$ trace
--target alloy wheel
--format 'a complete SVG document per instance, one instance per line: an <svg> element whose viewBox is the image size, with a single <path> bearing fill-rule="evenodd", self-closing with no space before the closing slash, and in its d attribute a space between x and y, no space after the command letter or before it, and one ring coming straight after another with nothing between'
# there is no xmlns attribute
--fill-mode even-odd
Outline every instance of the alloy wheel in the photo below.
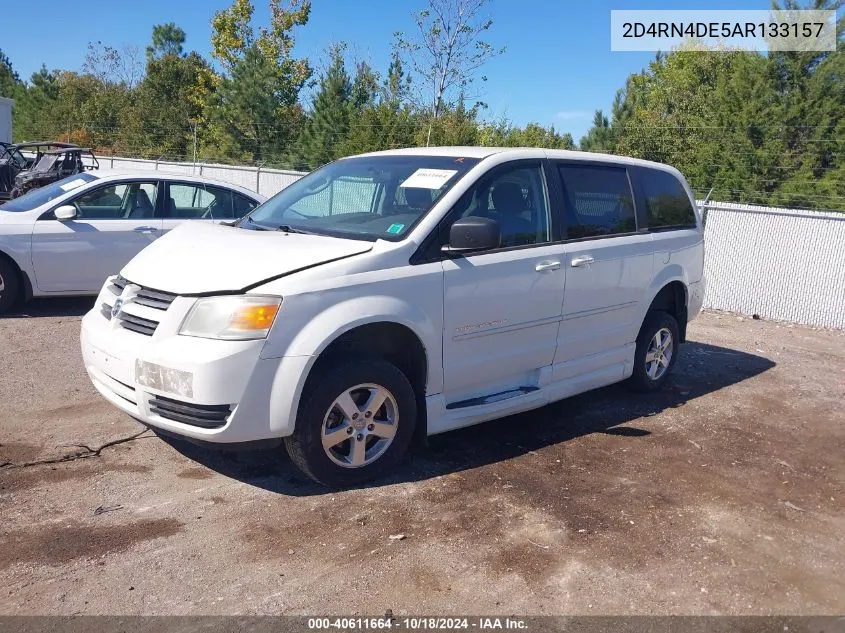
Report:
<svg viewBox="0 0 845 633"><path fill-rule="evenodd" d="M659 380L665 373L668 369L672 359L674 349L672 333L668 328L660 328L652 338L645 356L646 370L647 376L652 380Z"/></svg>
<svg viewBox="0 0 845 633"><path fill-rule="evenodd" d="M324 418L321 430L321 439L323 448L328 457L336 464L345 468L358 468L370 465L384 454L395 437L399 422L398 407L395 396L385 387L372 383L358 384L345 391L337 397L329 408Z"/></svg>

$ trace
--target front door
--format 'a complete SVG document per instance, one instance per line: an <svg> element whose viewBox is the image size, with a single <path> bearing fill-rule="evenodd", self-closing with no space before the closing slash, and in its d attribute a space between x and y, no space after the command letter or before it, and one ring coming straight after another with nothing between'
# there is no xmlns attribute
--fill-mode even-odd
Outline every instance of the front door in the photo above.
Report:
<svg viewBox="0 0 845 633"><path fill-rule="evenodd" d="M133 257L161 234L161 219L156 217L157 181L135 181L110 184L88 190L63 204L75 205L78 217L68 221L58 221L50 212L35 222L32 238L32 258L38 289L47 292L73 292L96 294L108 276L118 273Z"/></svg>
<svg viewBox="0 0 845 633"><path fill-rule="evenodd" d="M543 170L539 161L500 168L481 180L457 204L450 221L469 216L491 217L499 223L502 233L501 248L444 261L444 329L443 340L444 394L447 406L538 386L540 370L552 364L555 351L564 290L563 245L551 243L551 220Z"/></svg>

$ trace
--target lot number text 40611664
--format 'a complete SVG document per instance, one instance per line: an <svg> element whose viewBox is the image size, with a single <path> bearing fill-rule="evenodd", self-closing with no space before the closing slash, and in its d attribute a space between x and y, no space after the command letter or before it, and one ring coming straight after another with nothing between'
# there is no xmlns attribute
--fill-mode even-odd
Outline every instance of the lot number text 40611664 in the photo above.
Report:
<svg viewBox="0 0 845 633"><path fill-rule="evenodd" d="M307 625L309 630L393 630L402 631L431 630L435 631L442 630L527 630L527 621L518 618L484 617L467 618L459 617L412 617L390 618L367 618L363 617L343 618L308 618Z"/></svg>

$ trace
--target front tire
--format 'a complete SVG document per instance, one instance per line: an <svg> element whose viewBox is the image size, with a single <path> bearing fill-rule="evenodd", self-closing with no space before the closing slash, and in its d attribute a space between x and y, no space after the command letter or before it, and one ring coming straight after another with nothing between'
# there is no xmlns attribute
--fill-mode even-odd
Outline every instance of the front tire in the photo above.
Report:
<svg viewBox="0 0 845 633"><path fill-rule="evenodd" d="M396 366L382 359L364 359L359 361L343 360L323 370L309 381L308 393L303 394L294 434L285 439L285 447L293 463L313 480L328 487L339 488L354 486L379 477L395 467L407 450L412 438L417 417L416 397L413 388L405 375Z"/></svg>
<svg viewBox="0 0 845 633"><path fill-rule="evenodd" d="M654 311L647 314L637 339L633 373L630 380L630 384L635 390L643 392L652 392L661 388L666 381L676 363L679 350L679 328L676 320L670 313L659 311Z"/></svg>
<svg viewBox="0 0 845 633"><path fill-rule="evenodd" d="M20 290L20 280L17 272L11 264L0 256L0 315L9 310L18 298Z"/></svg>

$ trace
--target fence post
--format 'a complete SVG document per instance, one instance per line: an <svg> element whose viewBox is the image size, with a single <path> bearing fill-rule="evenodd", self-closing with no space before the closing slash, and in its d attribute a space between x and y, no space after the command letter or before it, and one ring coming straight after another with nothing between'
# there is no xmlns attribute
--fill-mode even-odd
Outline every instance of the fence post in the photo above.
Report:
<svg viewBox="0 0 845 633"><path fill-rule="evenodd" d="M259 164L256 168L256 189L255 187L256 192L260 194L261 193L260 188L260 181L261 165Z"/></svg>
<svg viewBox="0 0 845 633"><path fill-rule="evenodd" d="M201 163L198 165L199 169L199 175L202 176L203 174L203 164Z"/></svg>

